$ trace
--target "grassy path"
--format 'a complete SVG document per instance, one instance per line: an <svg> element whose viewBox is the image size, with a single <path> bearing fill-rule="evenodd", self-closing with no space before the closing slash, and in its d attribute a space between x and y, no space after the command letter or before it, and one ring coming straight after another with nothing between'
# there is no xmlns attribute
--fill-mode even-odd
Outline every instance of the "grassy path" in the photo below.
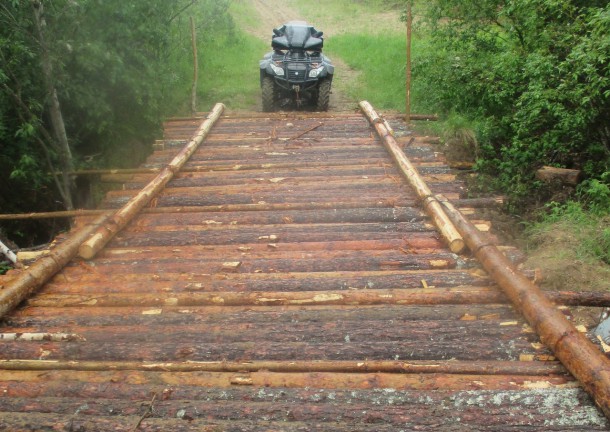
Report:
<svg viewBox="0 0 610 432"><path fill-rule="evenodd" d="M232 7L234 18L239 28L265 42L269 43L272 29L290 20L304 20L314 25L325 33L328 46L332 46L332 40L333 36L364 33L371 34L400 31L401 27L397 11L372 13L363 5L340 0L331 1L313 4L305 4L296 1L274 0L235 0ZM346 61L333 53L331 57L336 69L330 105L330 111L349 111L356 108L358 99L350 95L349 90L358 85L361 73L349 67ZM253 109L260 110L259 105Z"/></svg>

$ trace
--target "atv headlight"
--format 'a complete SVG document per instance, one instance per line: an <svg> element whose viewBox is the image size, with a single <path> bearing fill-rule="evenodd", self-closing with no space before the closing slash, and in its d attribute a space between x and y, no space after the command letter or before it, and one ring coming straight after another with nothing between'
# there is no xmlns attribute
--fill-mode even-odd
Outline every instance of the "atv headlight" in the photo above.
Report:
<svg viewBox="0 0 610 432"><path fill-rule="evenodd" d="M310 70L309 75L310 78L316 78L321 74L324 69L324 65L320 67L315 69Z"/></svg>
<svg viewBox="0 0 610 432"><path fill-rule="evenodd" d="M270 63L270 65L272 69L277 76L284 76L284 69L278 66L273 63Z"/></svg>

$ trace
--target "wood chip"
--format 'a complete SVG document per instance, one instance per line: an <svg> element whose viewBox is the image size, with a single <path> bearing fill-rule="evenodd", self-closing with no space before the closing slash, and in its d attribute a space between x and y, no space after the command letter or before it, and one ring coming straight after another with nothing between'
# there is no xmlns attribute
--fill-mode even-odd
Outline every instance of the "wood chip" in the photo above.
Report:
<svg viewBox="0 0 610 432"><path fill-rule="evenodd" d="M597 335L597 339L599 340L600 344L601 347L604 352L605 353L606 353L610 352L610 346L604 342L604 341L600 335Z"/></svg>
<svg viewBox="0 0 610 432"><path fill-rule="evenodd" d="M230 383L233 385L252 385L254 384L252 378L248 375L237 375L230 378Z"/></svg>
<svg viewBox="0 0 610 432"><path fill-rule="evenodd" d="M241 262L239 261L235 261L237 262L224 262L222 265L222 267L223 271L228 272L236 272L239 267L241 266Z"/></svg>
<svg viewBox="0 0 610 432"><path fill-rule="evenodd" d="M278 236L276 235L270 235L266 236L259 236L258 239L261 240L268 240L273 242L274 241L278 240Z"/></svg>

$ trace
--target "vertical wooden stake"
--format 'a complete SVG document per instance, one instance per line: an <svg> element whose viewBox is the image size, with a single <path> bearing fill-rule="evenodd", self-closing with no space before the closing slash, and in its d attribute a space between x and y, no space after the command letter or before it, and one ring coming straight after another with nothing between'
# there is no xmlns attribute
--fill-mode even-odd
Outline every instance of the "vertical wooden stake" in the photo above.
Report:
<svg viewBox="0 0 610 432"><path fill-rule="evenodd" d="M198 76L198 59L197 50L196 33L194 21L193 17L191 15L190 19L192 42L193 58L194 72L192 88L191 95L191 113L193 117L195 116L197 111L196 106L196 99Z"/></svg>
<svg viewBox="0 0 610 432"><path fill-rule="evenodd" d="M411 117L411 41L412 19L412 0L407 0L407 11L406 24L407 28L406 45L406 98L405 117L405 121L407 124L410 123Z"/></svg>

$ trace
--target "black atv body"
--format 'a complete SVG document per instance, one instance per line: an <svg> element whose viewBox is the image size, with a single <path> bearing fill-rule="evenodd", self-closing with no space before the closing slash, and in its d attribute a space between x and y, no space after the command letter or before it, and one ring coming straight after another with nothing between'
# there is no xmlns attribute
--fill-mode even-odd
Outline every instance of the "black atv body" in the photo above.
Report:
<svg viewBox="0 0 610 432"><path fill-rule="evenodd" d="M318 111L326 111L328 108L334 68L329 58L322 54L323 42L323 33L318 31L313 27L302 21L293 21L273 30L272 43L273 51L265 55L260 62L260 80L262 92L262 107L264 112L269 112L292 105L298 108L305 105L311 106Z"/></svg>

